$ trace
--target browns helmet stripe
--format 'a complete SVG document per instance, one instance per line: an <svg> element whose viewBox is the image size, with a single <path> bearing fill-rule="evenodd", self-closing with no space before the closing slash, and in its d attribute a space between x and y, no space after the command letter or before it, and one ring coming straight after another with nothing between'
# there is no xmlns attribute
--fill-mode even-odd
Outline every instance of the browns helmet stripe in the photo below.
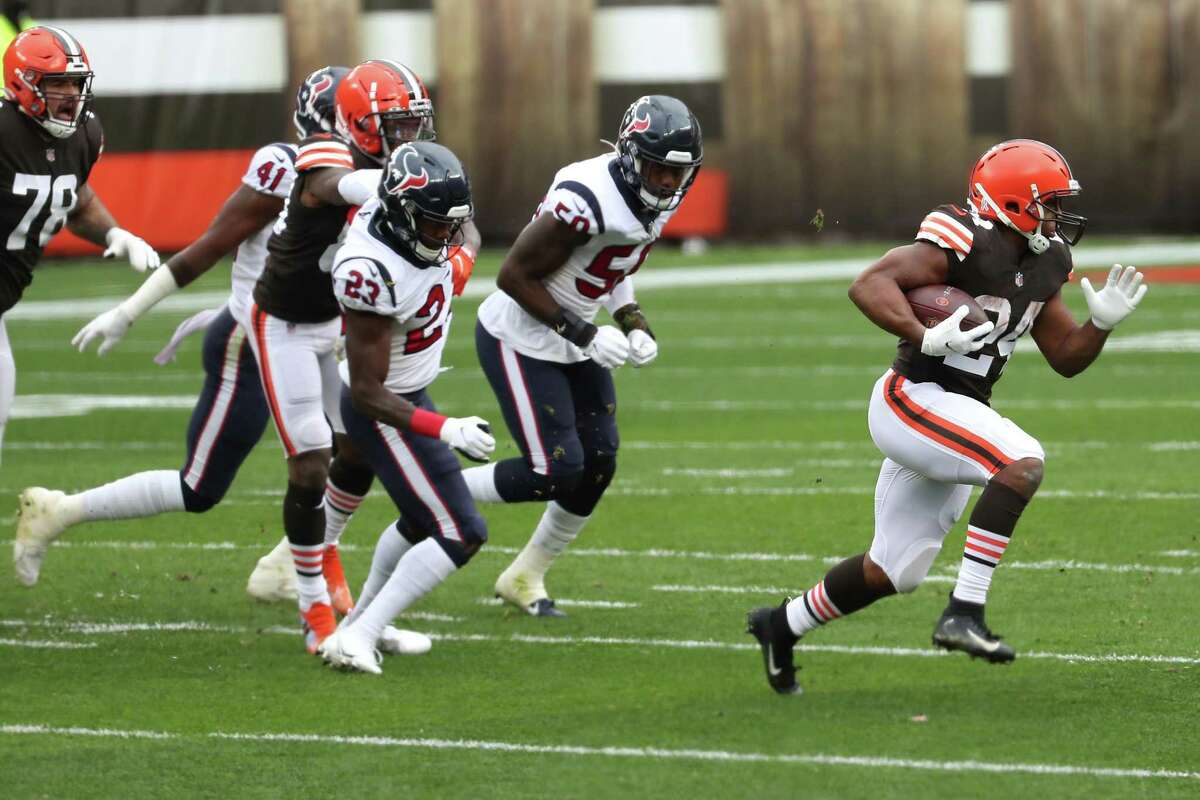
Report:
<svg viewBox="0 0 1200 800"><path fill-rule="evenodd" d="M404 65L396 61L385 59L379 59L378 61L389 66L399 74L404 82L409 92L411 100L418 100L427 99L423 89L423 85L414 72Z"/></svg>

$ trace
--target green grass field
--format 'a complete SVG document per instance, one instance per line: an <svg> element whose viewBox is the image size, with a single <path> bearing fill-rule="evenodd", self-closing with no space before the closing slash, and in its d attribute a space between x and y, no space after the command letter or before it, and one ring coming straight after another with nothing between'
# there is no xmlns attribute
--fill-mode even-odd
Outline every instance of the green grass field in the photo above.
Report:
<svg viewBox="0 0 1200 800"><path fill-rule="evenodd" d="M282 451L270 430L221 505L207 514L80 526L50 551L35 589L0 578L0 797L31 797L663 797L1098 797L1195 797L1200 795L1200 490L1200 372L1196 371L1200 284L1157 284L1112 342L1126 341L1078 379L1061 380L1034 351L1019 351L997 391L995 406L1045 443L1046 482L1023 518L993 585L988 619L1019 651L1013 666L996 667L934 652L928 640L960 559L965 519L952 531L926 585L810 635L798 655L805 695L781 699L767 688L757 648L744 632L744 612L815 582L834 559L866 549L872 536L872 490L880 458L866 431L865 400L893 354L893 341L857 314L838 281L647 289L640 294L663 349L654 366L617 373L623 446L617 478L590 525L548 578L569 619L543 622L490 604L492 582L533 530L541 506L485 507L491 543L399 624L435 635L434 650L423 657L388 657L382 678L333 672L304 652L293 606L256 604L243 593L248 572L281 535ZM72 352L67 342L93 311L69 317L7 320L19 371L19 415L9 423L0 473L5 554L10 547L17 493L30 484L77 490L144 469L175 468L182 462L187 400L201 385L198 336L164 369L149 360L185 313L152 313L106 358ZM502 420L473 355L474 299L460 302L441 377L430 391L445 411ZM82 264L42 269L26 302L122 296L138 282L126 268ZM343 541L353 585L365 576L376 535L395 515L378 490L355 517ZM704 263L871 255L881 248L712 251ZM59 415L66 403L124 396L176 398L172 407ZM644 275L690 262L656 252ZM219 268L198 289L217 292L228 285ZM499 436L499 457L517 452L506 431ZM1073 283L1067 301L1082 317L1082 297ZM480 266L478 281L495 272L495 253ZM1174 351L1160 345L1166 333L1186 343Z"/></svg>

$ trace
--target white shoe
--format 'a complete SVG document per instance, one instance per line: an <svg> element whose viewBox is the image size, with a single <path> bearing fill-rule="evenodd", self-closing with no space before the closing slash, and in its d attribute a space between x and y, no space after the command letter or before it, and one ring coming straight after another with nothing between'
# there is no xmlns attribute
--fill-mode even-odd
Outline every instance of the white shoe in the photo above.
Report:
<svg viewBox="0 0 1200 800"><path fill-rule="evenodd" d="M326 663L333 667L371 674L382 674L381 663L382 657L377 649L361 639L348 628L340 628L328 637L319 645L318 652Z"/></svg>
<svg viewBox="0 0 1200 800"><path fill-rule="evenodd" d="M284 537L269 554L260 558L247 583L246 590L251 597L263 602L296 601L298 596L295 569L288 539Z"/></svg>
<svg viewBox="0 0 1200 800"><path fill-rule="evenodd" d="M531 572L519 569L514 561L498 578L494 587L495 594L508 603L533 616L546 617L566 617L564 613L556 608L553 600L549 599L544 583L544 576Z"/></svg>
<svg viewBox="0 0 1200 800"><path fill-rule="evenodd" d="M430 637L418 632L400 629L388 625L384 629L377 643L378 649L384 653L407 655L420 655L429 652L432 646L432 641Z"/></svg>
<svg viewBox="0 0 1200 800"><path fill-rule="evenodd" d="M18 581L27 587L37 584L43 560L49 546L69 525L62 508L66 495L62 492L33 486L22 491L19 500L18 520L14 545L14 566Z"/></svg>

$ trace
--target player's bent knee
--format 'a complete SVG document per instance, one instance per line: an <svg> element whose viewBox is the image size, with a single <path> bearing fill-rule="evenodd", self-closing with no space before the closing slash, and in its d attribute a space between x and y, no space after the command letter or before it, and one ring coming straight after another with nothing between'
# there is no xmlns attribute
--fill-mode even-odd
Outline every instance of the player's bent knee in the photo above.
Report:
<svg viewBox="0 0 1200 800"><path fill-rule="evenodd" d="M185 482L181 480L181 485L184 504L184 510L189 513L202 513L206 512L218 504L222 498L219 496L214 498L197 493Z"/></svg>
<svg viewBox="0 0 1200 800"><path fill-rule="evenodd" d="M1034 495L1042 483L1044 476L1044 460L1036 457L1026 457L1013 462L995 475L992 479L1010 488L1027 499Z"/></svg>
<svg viewBox="0 0 1200 800"><path fill-rule="evenodd" d="M912 542L894 562L883 566L897 593L911 593L924 581L941 548L941 540L923 539Z"/></svg>

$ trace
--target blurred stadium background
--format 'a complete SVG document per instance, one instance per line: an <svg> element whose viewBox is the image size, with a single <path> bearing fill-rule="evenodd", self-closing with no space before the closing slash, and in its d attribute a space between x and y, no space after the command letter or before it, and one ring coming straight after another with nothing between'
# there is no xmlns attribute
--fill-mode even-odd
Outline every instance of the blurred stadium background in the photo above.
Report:
<svg viewBox="0 0 1200 800"><path fill-rule="evenodd" d="M631 100L650 91L676 94L697 110L707 137L702 176L669 231L715 243L701 258L660 245L635 280L664 350L652 369L620 369L622 465L596 520L551 577L571 616L556 627L491 606L494 578L530 534L539 506L488 507L489 542L473 564L401 622L437 638L429 657L387 660L383 681L326 670L302 651L293 605L248 602L245 576L278 536L282 450L268 431L222 504L208 513L80 527L53 549L35 590L0 578L0 797L264 797L401 793L414 797L999 797L1196 797L1200 660L1200 491L1200 308L1200 0L82 0L32 0L29 18L67 27L88 49L108 148L90 181L123 226L170 253L203 230L261 143L292 138L291 107L299 79L315 66L389 56L413 66L433 90L439 138L459 153L472 176L485 249L457 312L434 395L446 412L498 416L471 341L476 305L490 289L503 253L561 164L599 152ZM1079 206L1092 220L1075 262L1084 271L1132 258L1156 285L1092 370L1065 382L1025 345L997 393L996 406L1044 442L1050 459L1046 483L1025 516L995 587L988 618L1022 654L1009 670L936 655L927 638L957 569L965 519L954 528L927 584L805 640L799 658L806 695L782 702L766 688L758 649L744 633L744 612L816 582L829 564L868 543L879 456L866 431L865 401L895 342L856 313L844 295L850 278L890 245L908 240L929 207L964 198L966 171L989 144L1013 136L1043 137L1066 153L1084 188ZM0 469L1 553L9 553L17 492L29 484L77 490L135 471L179 464L187 416L202 380L195 338L166 369L150 363L181 317L226 300L229 270L221 266L149 315L103 360L67 349L78 326L130 293L142 277L61 233L23 302L5 316L18 366L18 395ZM376 534L396 513L377 489L348 529L345 560L352 583L365 576ZM1076 283L1063 294L1079 320L1087 313ZM506 431L497 431L501 457L517 452Z"/></svg>

